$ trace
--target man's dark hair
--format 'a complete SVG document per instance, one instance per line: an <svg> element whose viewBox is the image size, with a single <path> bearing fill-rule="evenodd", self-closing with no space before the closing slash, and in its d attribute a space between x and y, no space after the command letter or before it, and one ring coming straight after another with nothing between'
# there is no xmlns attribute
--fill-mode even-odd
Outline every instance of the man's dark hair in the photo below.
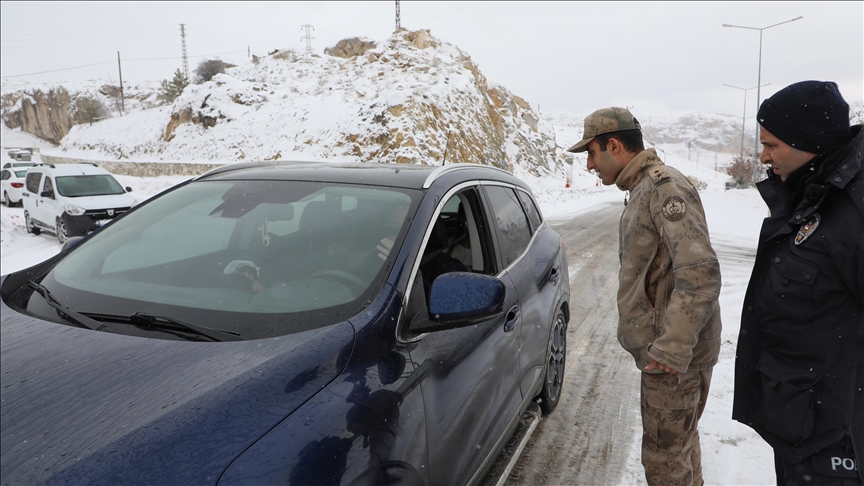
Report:
<svg viewBox="0 0 864 486"><path fill-rule="evenodd" d="M602 134L595 137L595 139L600 146L600 151L606 151L609 139L614 138L620 142L627 151L637 153L644 150L644 145L641 130L636 129L634 130L626 130Z"/></svg>

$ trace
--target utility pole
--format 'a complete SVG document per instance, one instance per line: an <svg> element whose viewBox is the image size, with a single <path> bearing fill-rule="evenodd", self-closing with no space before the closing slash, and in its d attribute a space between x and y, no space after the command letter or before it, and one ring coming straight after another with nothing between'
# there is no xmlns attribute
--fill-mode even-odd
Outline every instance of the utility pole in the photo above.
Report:
<svg viewBox="0 0 864 486"><path fill-rule="evenodd" d="M120 89L121 111L121 116L125 110L125 106L123 90L122 72L120 54L117 50L118 65L118 69L120 82Z"/></svg>
<svg viewBox="0 0 864 486"><path fill-rule="evenodd" d="M740 153L739 157L743 160L745 137L746 115L747 95L747 91L758 88L757 87L743 88L723 83L725 86L735 88L744 91L744 111L742 117L742 133L741 142ZM770 85L772 83L766 83L768 84L762 85L762 87ZM758 127L757 130L758 133Z"/></svg>
<svg viewBox="0 0 864 486"><path fill-rule="evenodd" d="M397 32L401 27L400 5L400 1L396 0L395 5L396 10L395 11L395 26Z"/></svg>
<svg viewBox="0 0 864 486"><path fill-rule="evenodd" d="M760 34L759 41L759 60L757 80L757 102L756 104L757 114L760 107L761 99L761 79L762 43L763 31L783 24L799 20L803 18L803 16L798 16L798 17L768 26L761 28L726 24L722 24L723 27L738 28L753 30L758 30ZM756 128L756 137L754 149L754 156L758 158L759 151L758 147L760 142L760 136L759 125L757 121ZM754 176L758 174L758 170L754 168Z"/></svg>
<svg viewBox="0 0 864 486"><path fill-rule="evenodd" d="M311 36L311 31L315 30L312 25L308 24L301 25L301 29L304 29L306 33L304 37L301 37L301 40L305 40L306 44L306 53L311 55L312 51L311 40L315 38Z"/></svg>
<svg viewBox="0 0 864 486"><path fill-rule="evenodd" d="M180 24L181 32L182 61L184 75L188 82L189 78L188 59L186 41L185 24Z"/></svg>

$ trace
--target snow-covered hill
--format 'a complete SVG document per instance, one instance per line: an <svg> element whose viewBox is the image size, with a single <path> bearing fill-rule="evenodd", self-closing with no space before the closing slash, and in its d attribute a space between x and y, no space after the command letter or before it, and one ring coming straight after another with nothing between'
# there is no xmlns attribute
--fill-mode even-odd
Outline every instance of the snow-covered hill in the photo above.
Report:
<svg viewBox="0 0 864 486"><path fill-rule="evenodd" d="M93 151L123 159L175 160L186 159L233 161L268 159L303 159L440 164L444 161L482 163L512 170L517 166L536 175L563 174L568 156L556 145L551 127L542 123L528 103L501 86L488 82L468 55L455 46L435 38L426 31L399 31L386 41L357 56L347 58L298 54L291 51L279 51L246 64L229 69L203 84L188 86L172 106L140 111L91 125L75 125L60 147L66 152Z"/></svg>

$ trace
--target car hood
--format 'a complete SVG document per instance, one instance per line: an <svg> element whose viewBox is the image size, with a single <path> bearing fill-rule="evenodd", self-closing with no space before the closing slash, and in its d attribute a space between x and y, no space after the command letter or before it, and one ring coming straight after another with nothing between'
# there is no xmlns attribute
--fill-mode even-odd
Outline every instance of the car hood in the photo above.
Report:
<svg viewBox="0 0 864 486"><path fill-rule="evenodd" d="M94 210L115 208L130 207L136 202L136 198L130 193L123 194L96 196L92 196L70 197L65 199L69 203L83 208L86 210Z"/></svg>
<svg viewBox="0 0 864 486"><path fill-rule="evenodd" d="M223 343L171 341L127 336L66 326L23 315L0 303L2 318L0 330L0 484L68 483L79 484L145 483L149 484L214 483L233 459L338 375L353 347L354 330L348 321L312 331L268 339Z"/></svg>

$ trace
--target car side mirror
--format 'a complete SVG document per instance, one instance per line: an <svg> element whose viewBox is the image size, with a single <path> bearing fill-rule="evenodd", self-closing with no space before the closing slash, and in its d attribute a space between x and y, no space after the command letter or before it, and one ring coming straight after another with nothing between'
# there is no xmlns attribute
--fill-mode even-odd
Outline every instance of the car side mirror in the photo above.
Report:
<svg viewBox="0 0 864 486"><path fill-rule="evenodd" d="M132 192L132 188L128 186L125 188L126 192Z"/></svg>
<svg viewBox="0 0 864 486"><path fill-rule="evenodd" d="M85 238L82 236L74 236L68 238L64 243L61 249L61 253L65 253L69 251L73 247L79 243L79 242Z"/></svg>
<svg viewBox="0 0 864 486"><path fill-rule="evenodd" d="M466 272L452 272L441 275L433 282L429 298L428 313L422 312L416 315L409 324L408 329L413 335L468 326L487 320L502 313L506 289L504 284L499 278Z"/></svg>
<svg viewBox="0 0 864 486"><path fill-rule="evenodd" d="M54 194L48 191L44 191L39 195L42 197L54 199Z"/></svg>

